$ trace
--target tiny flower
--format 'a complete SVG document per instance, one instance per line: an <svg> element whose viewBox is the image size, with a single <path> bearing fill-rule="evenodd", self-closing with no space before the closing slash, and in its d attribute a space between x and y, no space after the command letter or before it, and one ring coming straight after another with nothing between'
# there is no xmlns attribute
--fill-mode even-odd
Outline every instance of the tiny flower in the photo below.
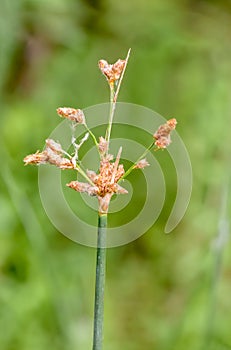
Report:
<svg viewBox="0 0 231 350"><path fill-rule="evenodd" d="M87 170L86 174L90 181L91 180L92 184L75 181L70 182L67 186L79 192L83 192L93 195L97 196L99 203L100 212L107 213L110 201L113 194L124 194L128 193L127 190L122 187L117 183L125 173L124 169L122 164L119 164L120 156L122 151L122 147L121 147L116 158L115 162L111 162L112 155L108 155L102 158L98 174L91 170ZM110 156L110 158L107 157Z"/></svg>
<svg viewBox="0 0 231 350"><path fill-rule="evenodd" d="M103 159L102 161L109 161L113 160L114 156L111 154L107 154Z"/></svg>
<svg viewBox="0 0 231 350"><path fill-rule="evenodd" d="M96 180L97 176L97 175L94 171L90 170L87 170L86 173L89 179L94 182Z"/></svg>
<svg viewBox="0 0 231 350"><path fill-rule="evenodd" d="M119 79L124 68L126 63L126 60L122 60L120 59L114 64L113 65L113 69L115 80L118 80Z"/></svg>
<svg viewBox="0 0 231 350"><path fill-rule="evenodd" d="M35 154L31 154L26 156L23 160L25 163L25 165L31 164L33 165L37 164L35 165L43 164L47 163L48 157L46 153L45 152L41 152L37 151Z"/></svg>
<svg viewBox="0 0 231 350"><path fill-rule="evenodd" d="M134 165L134 169L141 169L145 168L145 167L150 165L147 161L145 157L144 159L142 159L139 161Z"/></svg>
<svg viewBox="0 0 231 350"><path fill-rule="evenodd" d="M58 115L61 117L66 118L77 123L81 124L85 124L85 117L83 112L81 109L77 109L66 107L61 107L56 110Z"/></svg>
<svg viewBox="0 0 231 350"><path fill-rule="evenodd" d="M91 196L93 196L97 194L98 188L87 183L76 181L72 181L65 186L67 186L73 189L78 192L84 192L90 195Z"/></svg>
<svg viewBox="0 0 231 350"><path fill-rule="evenodd" d="M176 128L177 120L174 118L170 119L167 121L168 126L172 129L170 130L172 130Z"/></svg>
<svg viewBox="0 0 231 350"><path fill-rule="evenodd" d="M58 154L62 154L63 152L62 148L60 144L61 143L56 142L52 139L47 139L46 142L46 148L48 148L52 150L54 152Z"/></svg>
<svg viewBox="0 0 231 350"><path fill-rule="evenodd" d="M112 64L110 64L105 60L100 60L98 64L101 71L106 77L110 85L111 84L112 84L119 79L124 69L126 62L126 60L124 60L119 59L116 63Z"/></svg>
<svg viewBox="0 0 231 350"><path fill-rule="evenodd" d="M108 148L108 143L105 139L104 137L100 136L99 138L99 142L98 146L99 152L102 156L104 156Z"/></svg>
<svg viewBox="0 0 231 350"><path fill-rule="evenodd" d="M165 124L161 125L158 129L154 134L153 136L156 140L155 144L158 148L162 148L163 149L170 145L171 141L170 135L171 131L175 129L176 127L177 122L175 118L171 118L173 119L168 120Z"/></svg>
<svg viewBox="0 0 231 350"><path fill-rule="evenodd" d="M54 165L59 168L63 170L66 169L74 169L75 167L71 160L68 159L60 156L50 155L49 158L48 162L53 165Z"/></svg>
<svg viewBox="0 0 231 350"><path fill-rule="evenodd" d="M47 139L46 142L46 147L44 151L40 152L38 151L34 154L29 155L24 158L25 165L30 164L46 164L48 163L57 167L61 169L74 169L75 167L73 163L70 159L63 157L63 154L67 154L62 149L61 145L57 142L51 139Z"/></svg>
<svg viewBox="0 0 231 350"><path fill-rule="evenodd" d="M120 164L117 169L115 175L115 182L118 182L120 179L124 174L125 173L124 168L122 164Z"/></svg>
<svg viewBox="0 0 231 350"><path fill-rule="evenodd" d="M45 153L46 153L48 158L47 161L48 163L56 166L61 169L73 169L74 167L74 165L71 160L64 157L63 156L64 152L60 144L61 143L55 142L55 141L51 139L47 139L46 142L46 148L44 152Z"/></svg>
<svg viewBox="0 0 231 350"><path fill-rule="evenodd" d="M127 194L128 192L126 189L121 186L117 184L116 185L116 193L119 194Z"/></svg>

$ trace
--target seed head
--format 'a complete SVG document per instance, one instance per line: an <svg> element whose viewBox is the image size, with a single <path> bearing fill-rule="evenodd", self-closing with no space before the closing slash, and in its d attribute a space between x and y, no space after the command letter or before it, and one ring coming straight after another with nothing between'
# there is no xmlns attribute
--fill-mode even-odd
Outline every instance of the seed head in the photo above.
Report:
<svg viewBox="0 0 231 350"><path fill-rule="evenodd" d="M110 84L114 84L120 77L124 69L126 62L126 60L120 60L122 59L116 60L118 61L113 64L109 64L105 59L104 61L103 59L98 62L99 68L101 71L106 77L109 83Z"/></svg>
<svg viewBox="0 0 231 350"><path fill-rule="evenodd" d="M74 169L74 165L71 159L70 159L63 157L64 152L60 144L51 139L47 139L46 142L46 147L44 151L40 152L38 151L34 154L29 155L24 158L25 165L32 164L37 165L49 163L61 169Z"/></svg>
<svg viewBox="0 0 231 350"><path fill-rule="evenodd" d="M91 196L93 196L97 194L97 190L98 190L96 186L93 186L87 183L75 181L72 181L65 186L67 186L73 189L78 192L84 192L90 195Z"/></svg>
<svg viewBox="0 0 231 350"><path fill-rule="evenodd" d="M106 160L101 160L100 165L99 174L95 177L94 182L95 184L98 188L98 195L102 197L103 197L108 193L117 193L118 188L117 187L117 183L124 173L124 169L122 164L120 164L115 170L115 163L111 163L110 161Z"/></svg>
<svg viewBox="0 0 231 350"><path fill-rule="evenodd" d="M77 123L81 124L85 124L85 117L83 112L81 109L77 109L66 107L61 107L56 110L58 115L61 117L66 118Z"/></svg>
<svg viewBox="0 0 231 350"><path fill-rule="evenodd" d="M119 160L122 149L121 147L117 156L115 162L111 162L111 158L108 157L108 155L101 160L98 174L91 170L87 170L86 174L90 180L93 184L84 183L76 181L70 182L67 186L79 192L85 192L91 195L95 195L98 197L100 210L102 212L107 212L110 201L113 194L124 194L128 193L127 190L122 187L117 183L124 174L125 172L122 164L119 164Z"/></svg>
<svg viewBox="0 0 231 350"><path fill-rule="evenodd" d="M52 139L47 139L46 142L46 148L49 149L55 153L60 154L64 153L63 152L62 148L60 143L56 142Z"/></svg>
<svg viewBox="0 0 231 350"><path fill-rule="evenodd" d="M32 164L30 165L46 164L48 159L48 157L46 153L37 151L35 154L31 154L26 156L23 160L25 164L25 165Z"/></svg>
<svg viewBox="0 0 231 350"><path fill-rule="evenodd" d="M161 125L158 129L154 134L153 136L156 140L155 144L158 148L162 148L163 149L170 145L171 141L171 139L170 135L171 131L175 129L176 127L177 122L175 118L171 118L173 119L168 120L165 124Z"/></svg>

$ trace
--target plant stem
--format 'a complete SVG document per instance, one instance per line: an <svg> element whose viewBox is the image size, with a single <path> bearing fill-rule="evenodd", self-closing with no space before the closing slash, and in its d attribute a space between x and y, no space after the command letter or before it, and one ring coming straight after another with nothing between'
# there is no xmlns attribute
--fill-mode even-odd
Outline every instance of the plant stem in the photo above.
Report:
<svg viewBox="0 0 231 350"><path fill-rule="evenodd" d="M131 50L131 47L128 51L127 56L125 60L125 65L120 78L118 82L118 83L114 96L114 102L117 102L118 95L120 90L120 88L124 75L127 65Z"/></svg>
<svg viewBox="0 0 231 350"><path fill-rule="evenodd" d="M98 143L96 138L92 131L90 130L86 123L84 123L84 126L89 133L93 140L98 150Z"/></svg>
<svg viewBox="0 0 231 350"><path fill-rule="evenodd" d="M76 164L75 169L89 182L92 186L96 186L95 185L92 180L88 177L84 171L80 166L81 165Z"/></svg>
<svg viewBox="0 0 231 350"><path fill-rule="evenodd" d="M154 147L155 143L153 142L144 152L136 161L124 174L120 179L119 181L120 181L124 179L133 171L135 166L141 159L145 157L150 150ZM155 149L153 150L156 151L159 149L157 148Z"/></svg>
<svg viewBox="0 0 231 350"><path fill-rule="evenodd" d="M105 138L108 143L108 147L107 152L108 153L110 139L112 124L113 119L116 105L116 101L114 101L115 92L114 89L114 82L111 86L110 84L110 106L109 119L108 126L106 132Z"/></svg>
<svg viewBox="0 0 231 350"><path fill-rule="evenodd" d="M103 214L99 213L98 220L98 231L97 248L96 271L95 294L94 319L93 347L93 350L102 350L103 334L103 328L104 306L104 289L105 285L106 255L106 241L107 219L107 214Z"/></svg>

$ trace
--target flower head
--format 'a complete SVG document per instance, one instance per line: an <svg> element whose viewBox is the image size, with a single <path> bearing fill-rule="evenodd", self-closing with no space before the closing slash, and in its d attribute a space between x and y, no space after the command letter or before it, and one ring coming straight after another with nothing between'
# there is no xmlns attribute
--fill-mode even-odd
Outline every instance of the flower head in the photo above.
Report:
<svg viewBox="0 0 231 350"><path fill-rule="evenodd" d="M79 192L85 192L90 195L94 195L98 197L101 212L107 212L110 200L113 194L126 194L127 190L120 186L118 182L124 174L125 172L122 164L119 164L120 155L123 148L120 148L117 156L115 162L111 162L111 157L106 157L101 160L98 174L93 171L89 170L87 171L87 175L93 184L84 183L76 181L71 181L67 186Z"/></svg>
<svg viewBox="0 0 231 350"><path fill-rule="evenodd" d="M92 185L87 183L76 181L72 181L65 186L67 186L77 191L78 192L84 192L92 196L95 195L97 195L97 190L98 190L96 186L92 186Z"/></svg>
<svg viewBox="0 0 231 350"><path fill-rule="evenodd" d="M108 149L108 141L106 141L106 139L104 137L100 136L99 138L99 142L98 146L99 152L101 156L105 156L106 153Z"/></svg>
<svg viewBox="0 0 231 350"><path fill-rule="evenodd" d="M106 77L110 85L111 84L115 84L113 83L120 79L120 77L124 69L126 64L126 60L120 60L122 59L117 60L114 64L109 64L105 59L104 61L103 59L98 62L99 68L101 71Z"/></svg>
<svg viewBox="0 0 231 350"><path fill-rule="evenodd" d="M25 165L32 164L32 165L45 164L47 163L48 157L46 153L37 151L36 153L32 154L26 156L23 160L25 164Z"/></svg>
<svg viewBox="0 0 231 350"><path fill-rule="evenodd" d="M74 165L71 159L68 159L62 155L66 154L63 150L60 144L51 139L47 139L46 142L46 147L44 151L40 152L38 151L34 154L29 155L24 158L25 165L31 164L34 165L46 164L47 163L54 165L61 169L74 169Z"/></svg>
<svg viewBox="0 0 231 350"><path fill-rule="evenodd" d="M175 129L176 127L177 122L175 118L171 118L173 119L168 120L165 124L161 125L158 129L154 134L153 136L156 141L155 140L155 144L158 148L162 148L163 149L170 145L171 141L170 135L171 131Z"/></svg>
<svg viewBox="0 0 231 350"><path fill-rule="evenodd" d="M80 109L76 109L68 107L61 107L56 110L58 115L61 117L66 118L77 123L81 124L85 124L85 117L83 111Z"/></svg>

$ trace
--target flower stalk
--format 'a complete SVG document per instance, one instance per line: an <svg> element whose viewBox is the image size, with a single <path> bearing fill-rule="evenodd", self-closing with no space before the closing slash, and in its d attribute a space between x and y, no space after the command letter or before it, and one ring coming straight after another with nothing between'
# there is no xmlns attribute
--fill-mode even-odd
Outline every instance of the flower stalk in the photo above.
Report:
<svg viewBox="0 0 231 350"><path fill-rule="evenodd" d="M94 316L94 320L93 343L93 350L101 350L103 342L103 330L104 308L104 294L105 284L106 262L106 241L107 219L107 214L99 213L98 218L98 229L97 246L96 269L95 293Z"/></svg>

